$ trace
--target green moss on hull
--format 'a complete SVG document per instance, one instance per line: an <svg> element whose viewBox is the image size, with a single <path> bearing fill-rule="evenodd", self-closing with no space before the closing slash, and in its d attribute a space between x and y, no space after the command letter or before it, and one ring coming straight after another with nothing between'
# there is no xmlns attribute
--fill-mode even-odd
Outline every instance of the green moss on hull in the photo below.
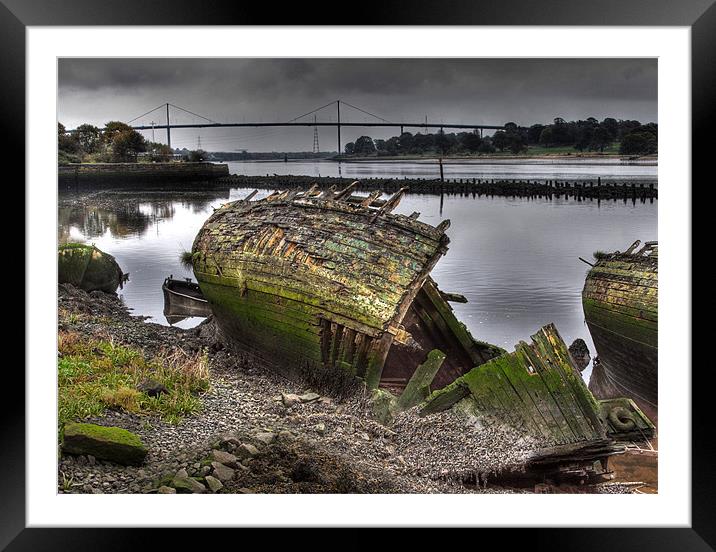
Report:
<svg viewBox="0 0 716 552"><path fill-rule="evenodd" d="M605 438L604 429L599 419L599 405L589 391L576 370L572 367L566 346L553 325L548 325L532 337L532 344L520 343L515 352L502 355L474 368L448 386L432 393L427 399L420 410L423 415L447 409L467 399L470 406L478 416L491 417L524 430L553 444L566 444Z"/></svg>
<svg viewBox="0 0 716 552"><path fill-rule="evenodd" d="M103 252L94 246L76 243L70 243L58 246L58 283L69 283L88 291L98 290L110 293L115 292L122 282L123 274L121 269L113 256Z"/></svg>
<svg viewBox="0 0 716 552"><path fill-rule="evenodd" d="M629 315L615 310L605 303L591 299L584 298L582 302L586 321L625 338L650 347L658 348L658 322Z"/></svg>
<svg viewBox="0 0 716 552"><path fill-rule="evenodd" d="M585 319L588 323L633 341L652 347L658 347L658 260L656 256L633 254L606 254L599 256L597 264L587 274L582 295Z"/></svg>

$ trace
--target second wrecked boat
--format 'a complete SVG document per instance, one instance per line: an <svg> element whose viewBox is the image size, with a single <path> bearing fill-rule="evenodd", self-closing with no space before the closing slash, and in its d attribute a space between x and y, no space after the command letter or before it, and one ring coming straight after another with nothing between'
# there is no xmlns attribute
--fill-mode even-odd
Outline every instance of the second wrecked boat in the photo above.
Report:
<svg viewBox="0 0 716 552"><path fill-rule="evenodd" d="M72 284L86 291L101 291L112 294L128 280L128 274L124 274L114 257L102 251L93 245L78 243L66 243L58 246L58 282Z"/></svg>
<svg viewBox="0 0 716 552"><path fill-rule="evenodd" d="M369 389L383 388L402 395L386 409L419 406L425 415L459 405L478 417L493 416L540 437L546 446L535 462L573 461L593 471L595 463L621 450L607 433L606 412L593 397L572 364L566 346L553 326L547 326L533 336L533 344L520 343L514 353L474 339L449 306L448 300L463 300L462 296L441 292L429 274L448 247L447 220L436 227L417 221L418 212L408 216L392 213L406 189L382 202L377 191L366 197L352 196L357 182L343 190L275 192L263 200L250 201L253 196L221 206L209 217L195 239L192 251L193 270L225 339L253 353L282 372L313 370L352 374L362 379ZM640 416L637 408L629 416Z"/></svg>
<svg viewBox="0 0 716 552"><path fill-rule="evenodd" d="M656 409L658 401L658 243L654 241L642 243L637 239L625 252L595 253L596 262L588 272L582 294L582 299L585 319L599 356L592 377L594 392L604 399L626 394L637 399L646 407Z"/></svg>

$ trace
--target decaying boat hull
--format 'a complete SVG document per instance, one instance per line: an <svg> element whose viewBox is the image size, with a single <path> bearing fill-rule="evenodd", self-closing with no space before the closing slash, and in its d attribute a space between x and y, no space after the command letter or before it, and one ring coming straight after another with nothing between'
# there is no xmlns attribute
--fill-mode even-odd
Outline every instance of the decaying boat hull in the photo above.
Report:
<svg viewBox="0 0 716 552"><path fill-rule="evenodd" d="M193 270L225 339L287 374L313 370L358 376L380 399L381 418L389 419L394 412L418 406L424 415L455 407L486 424L495 419L533 435L546 443L532 463L543 466L580 464L582 472L597 459L603 460L622 449L607 432L603 409L585 385L555 327L547 326L532 338L533 344L520 343L513 354L474 339L454 314L447 300L464 300L460 295L443 293L428 274L447 249L446 222L435 228L407 216L390 214L403 191L383 202L376 196L351 198L352 186L342 191L277 192L261 201L240 200L220 207L206 222L194 241L192 252Z"/></svg>
<svg viewBox="0 0 716 552"><path fill-rule="evenodd" d="M69 243L58 246L58 283L69 283L88 291L102 291L113 294L122 284L127 279L113 256L103 252L93 245L89 245L77 243Z"/></svg>
<svg viewBox="0 0 716 552"><path fill-rule="evenodd" d="M568 460L586 464L624 450L612 440L618 430L607 436L606 422L611 410L608 405L602 406L589 391L578 371L573 365L567 348L555 327L550 324L531 337L532 343L520 342L512 353L506 353L472 369L449 385L432 393L421 406L421 414L426 415L451 408L460 402L462 412L469 412L483 423L505 423L535 437L543 444L529 463L546 469L556 463L563 463Z"/></svg>
<svg viewBox="0 0 716 552"><path fill-rule="evenodd" d="M587 276L582 296L585 319L593 339L598 356L601 374L608 380L609 385L602 384L594 388L601 398L612 398L619 395L631 396L654 408L658 402L658 257L656 243L649 242L637 252L638 241L626 252L601 255Z"/></svg>
<svg viewBox="0 0 716 552"><path fill-rule="evenodd" d="M454 317L428 273L447 249L446 225L435 228L414 219L346 201L349 196L296 196L294 191L256 202L238 201L220 208L206 221L193 246L193 268L198 281L218 323L228 338L282 370L299 370L316 366L341 368L365 380L370 389L381 384L404 387L413 371L403 369L407 357L413 369L446 334L453 342L455 352L436 378L446 383L464 371L463 360L470 366L503 352L499 348L474 341ZM413 335L405 328L405 322L415 330Z"/></svg>

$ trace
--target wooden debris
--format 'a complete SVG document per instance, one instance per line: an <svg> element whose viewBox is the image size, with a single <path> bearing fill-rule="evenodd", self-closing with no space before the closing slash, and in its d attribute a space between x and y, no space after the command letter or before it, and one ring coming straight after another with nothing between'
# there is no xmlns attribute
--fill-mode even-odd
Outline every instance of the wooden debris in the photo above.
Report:
<svg viewBox="0 0 716 552"><path fill-rule="evenodd" d="M251 192L244 198L243 199L244 202L249 202L258 192L258 190L256 189Z"/></svg>
<svg viewBox="0 0 716 552"><path fill-rule="evenodd" d="M378 190L372 192L365 198L363 200L360 204L363 207L368 207L372 205L374 201L378 199L382 194L382 192Z"/></svg>
<svg viewBox="0 0 716 552"><path fill-rule="evenodd" d="M445 292L441 291L440 293L443 298L446 302L467 303L468 299L464 295L456 293Z"/></svg>
<svg viewBox="0 0 716 552"><path fill-rule="evenodd" d="M413 407L425 400L429 394L429 388L446 357L445 353L437 349L435 349L429 352L426 361L418 366L397 401L397 405L399 409L404 410Z"/></svg>
<svg viewBox="0 0 716 552"><path fill-rule="evenodd" d="M343 200L344 198L348 198L358 186L360 182L359 181L355 181L349 185L341 191L336 193L333 199L337 201Z"/></svg>
<svg viewBox="0 0 716 552"><path fill-rule="evenodd" d="M328 188L329 189L324 190L322 194L319 197L322 199L334 199L336 194L336 187L337 186L333 185Z"/></svg>

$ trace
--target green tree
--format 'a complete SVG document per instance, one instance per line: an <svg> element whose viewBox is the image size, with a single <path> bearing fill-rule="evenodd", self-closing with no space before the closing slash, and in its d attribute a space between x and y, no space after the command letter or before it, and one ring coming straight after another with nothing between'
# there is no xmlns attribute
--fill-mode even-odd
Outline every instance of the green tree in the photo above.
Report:
<svg viewBox="0 0 716 552"><path fill-rule="evenodd" d="M70 154L77 154L80 150L80 145L77 139L76 133L68 133L64 125L58 122L58 151Z"/></svg>
<svg viewBox="0 0 716 552"><path fill-rule="evenodd" d="M477 152L484 153L495 153L495 148L492 142L492 140L489 136L483 138Z"/></svg>
<svg viewBox="0 0 716 552"><path fill-rule="evenodd" d="M605 118L600 124L600 126L607 130L609 134L612 141L616 140L618 135L619 128L619 124L617 120L613 118Z"/></svg>
<svg viewBox="0 0 716 552"><path fill-rule="evenodd" d="M88 153L97 153L100 149L101 145L100 132L99 128L90 124L84 124L77 127L76 132L77 139L83 152Z"/></svg>
<svg viewBox="0 0 716 552"><path fill-rule="evenodd" d="M349 142L345 144L344 148L345 154L350 155L354 154L355 148L355 143L353 142Z"/></svg>
<svg viewBox="0 0 716 552"><path fill-rule="evenodd" d="M140 152L146 151L146 142L142 135L132 129L117 132L113 136L110 146L112 160L116 162L136 162L137 156Z"/></svg>
<svg viewBox="0 0 716 552"><path fill-rule="evenodd" d="M530 127L527 131L527 142L530 144L537 144L540 140L540 136L542 132L546 127L545 125L541 124L535 124Z"/></svg>
<svg viewBox="0 0 716 552"><path fill-rule="evenodd" d="M104 128L102 132L102 143L108 146L112 144L116 136L123 132L134 130L128 125L120 121L110 121L106 123Z"/></svg>
<svg viewBox="0 0 716 552"><path fill-rule="evenodd" d="M492 145L496 148L501 152L508 147L509 143L508 137L506 132L501 130L495 132L492 138Z"/></svg>
<svg viewBox="0 0 716 552"><path fill-rule="evenodd" d="M479 135L475 132L471 132L467 133L461 133L458 135L458 139L461 146L466 150L470 152L477 152L481 144L482 140Z"/></svg>
<svg viewBox="0 0 716 552"><path fill-rule="evenodd" d="M609 146L613 140L611 133L608 128L601 124L595 128L591 138L590 149L597 151L603 152L605 148Z"/></svg>
<svg viewBox="0 0 716 552"><path fill-rule="evenodd" d="M361 136L356 140L354 148L354 153L357 155L369 155L375 153L376 149L373 140L368 136Z"/></svg>
<svg viewBox="0 0 716 552"><path fill-rule="evenodd" d="M149 154L150 161L162 162L166 162L171 160L173 155L173 151L168 145L160 143L152 142L148 141L146 145L146 150Z"/></svg>
<svg viewBox="0 0 716 552"><path fill-rule="evenodd" d="M653 124L639 126L623 137L620 146L620 153L630 155L647 155L657 153L658 149L658 142L657 127Z"/></svg>

